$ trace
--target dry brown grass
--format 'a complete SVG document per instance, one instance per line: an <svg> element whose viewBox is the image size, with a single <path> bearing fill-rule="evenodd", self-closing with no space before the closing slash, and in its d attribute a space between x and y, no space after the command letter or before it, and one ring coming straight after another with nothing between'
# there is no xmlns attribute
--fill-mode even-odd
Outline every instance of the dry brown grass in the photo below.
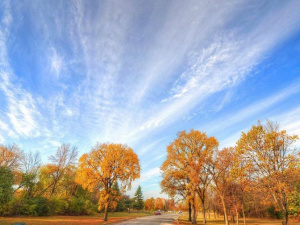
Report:
<svg viewBox="0 0 300 225"><path fill-rule="evenodd" d="M282 225L282 220L265 219L257 218L247 218L246 220L246 224L249 225ZM214 218L213 214L211 217L211 219L208 219L207 225L224 225L223 217ZM192 223L188 221L188 215L185 214L179 218L179 224L182 225L187 225ZM291 220L289 223L289 225L300 225L300 222L298 221ZM202 219L203 221L203 217L199 215L197 219L197 224L203 224ZM242 225L244 225L243 220L241 217L239 220L239 224ZM232 221L230 221L229 224L232 225L236 225L236 223L232 223Z"/></svg>
<svg viewBox="0 0 300 225"><path fill-rule="evenodd" d="M133 213L129 214L126 212L122 212L118 213L109 213L108 221L106 222L103 221L103 214L99 214L91 216L60 216L38 217L0 217L0 225L10 225L13 223L21 222L25 222L28 225L82 225L94 225L107 224L122 220L149 215L148 213Z"/></svg>

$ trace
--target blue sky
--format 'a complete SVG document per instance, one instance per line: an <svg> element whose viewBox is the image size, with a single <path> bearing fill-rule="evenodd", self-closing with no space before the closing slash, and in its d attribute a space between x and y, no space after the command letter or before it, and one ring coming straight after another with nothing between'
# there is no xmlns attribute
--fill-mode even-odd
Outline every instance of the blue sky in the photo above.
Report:
<svg viewBox="0 0 300 225"><path fill-rule="evenodd" d="M71 143L79 148L80 154L87 152L98 142L112 142L128 144L138 154L142 168L141 179L136 181L130 195L140 183L146 197L160 196L160 166L165 157L167 145L175 138L178 131L194 128L215 136L220 141L220 148L233 145L240 135L259 119L263 121L267 118L278 121L290 134L300 134L300 4L299 0L289 1L270 0L228 1L139 1L33 1L15 1L0 2L0 143L7 144L17 143L24 151L40 151L44 163L61 143Z"/></svg>

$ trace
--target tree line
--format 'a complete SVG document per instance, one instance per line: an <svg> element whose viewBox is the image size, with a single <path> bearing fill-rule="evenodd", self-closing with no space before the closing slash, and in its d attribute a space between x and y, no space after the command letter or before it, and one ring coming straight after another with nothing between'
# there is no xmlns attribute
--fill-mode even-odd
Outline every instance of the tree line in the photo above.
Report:
<svg viewBox="0 0 300 225"><path fill-rule="evenodd" d="M208 137L205 132L194 130L179 132L176 139L167 146L167 157L161 167L163 179L161 183L162 191L170 196L182 199L181 202L189 212L189 219L192 224L196 224L198 210L202 213L204 225L211 211L215 216L223 213L225 224L229 225L229 217L239 225L239 217L243 217L244 224L246 224L246 216L264 217L269 216L277 218L283 218L283 224L288 225L290 215L296 217L300 215L300 152L293 146L298 139L297 135L289 135L285 130L281 130L277 123L267 121L265 125L259 122L247 132L242 132L241 136L234 147L230 147L218 150L219 142L214 136Z"/></svg>
<svg viewBox="0 0 300 225"><path fill-rule="evenodd" d="M107 220L108 215L108 211L124 211L131 208L136 209L143 209L144 205L141 187L138 187L135 197L131 198L123 193L131 187L132 182L140 176L140 169L138 157L131 148L125 145L117 144L98 144L88 153L83 154L77 161L78 149L68 144L62 144L53 155L49 156L49 163L42 165L40 157L38 153L25 153L16 145L8 146L0 145L0 216L29 215L37 216L50 215L78 215L89 214L99 211L104 211L104 220Z"/></svg>
<svg viewBox="0 0 300 225"><path fill-rule="evenodd" d="M223 214L225 223L229 225L229 218L239 224L239 217L243 217L245 225L245 217L250 216L258 217L267 216L284 219L284 225L288 225L290 215L297 217L300 212L300 152L292 146L299 138L295 135L290 135L284 130L280 130L278 124L269 121L265 124L257 123L247 132L242 134L235 146L219 150L219 143L215 137L208 137L205 132L194 130L179 132L176 139L167 146L167 157L161 166L162 174L161 188L163 192L169 195L172 199L151 198L144 201L140 185L132 199L124 193L131 188L132 182L140 176L139 158L129 146L118 144L96 144L89 153L85 153L77 160L78 150L69 144L62 144L50 158L48 164L42 164L38 153L25 153L16 145L8 146L0 145L0 216L29 215L37 216L44 215L81 215L104 211L104 220L108 220L108 212L138 210L189 210L189 220L195 225L198 211L203 214L203 224L209 218L212 211L216 215Z"/></svg>

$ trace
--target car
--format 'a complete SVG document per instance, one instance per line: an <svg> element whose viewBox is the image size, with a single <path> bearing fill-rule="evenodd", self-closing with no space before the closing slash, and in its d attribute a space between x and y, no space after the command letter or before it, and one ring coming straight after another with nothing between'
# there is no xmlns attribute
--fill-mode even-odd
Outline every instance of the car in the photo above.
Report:
<svg viewBox="0 0 300 225"><path fill-rule="evenodd" d="M179 211L179 213L182 213L182 211Z"/></svg>
<svg viewBox="0 0 300 225"><path fill-rule="evenodd" d="M155 214L156 215L161 215L161 212L160 211L156 211Z"/></svg>

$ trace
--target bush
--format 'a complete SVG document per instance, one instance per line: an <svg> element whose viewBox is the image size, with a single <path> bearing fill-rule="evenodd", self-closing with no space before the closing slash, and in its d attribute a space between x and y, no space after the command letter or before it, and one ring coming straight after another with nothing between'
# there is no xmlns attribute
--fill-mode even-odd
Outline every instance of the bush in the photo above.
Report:
<svg viewBox="0 0 300 225"><path fill-rule="evenodd" d="M73 215L87 215L92 214L95 210L93 205L91 201L80 198L77 198L73 197L69 203L69 207L68 214Z"/></svg>
<svg viewBox="0 0 300 225"><path fill-rule="evenodd" d="M13 203L13 210L12 214L15 215L35 216L45 216L50 215L50 201L43 197L36 197L34 198L26 198L16 199Z"/></svg>
<svg viewBox="0 0 300 225"><path fill-rule="evenodd" d="M278 212L273 204L271 207L270 205L270 207L266 209L266 211L269 216L269 217L278 219L282 219L283 218L283 214L279 211Z"/></svg>
<svg viewBox="0 0 300 225"><path fill-rule="evenodd" d="M53 215L62 215L66 214L67 211L69 207L69 205L68 201L58 198L51 198L50 201L50 214Z"/></svg>

